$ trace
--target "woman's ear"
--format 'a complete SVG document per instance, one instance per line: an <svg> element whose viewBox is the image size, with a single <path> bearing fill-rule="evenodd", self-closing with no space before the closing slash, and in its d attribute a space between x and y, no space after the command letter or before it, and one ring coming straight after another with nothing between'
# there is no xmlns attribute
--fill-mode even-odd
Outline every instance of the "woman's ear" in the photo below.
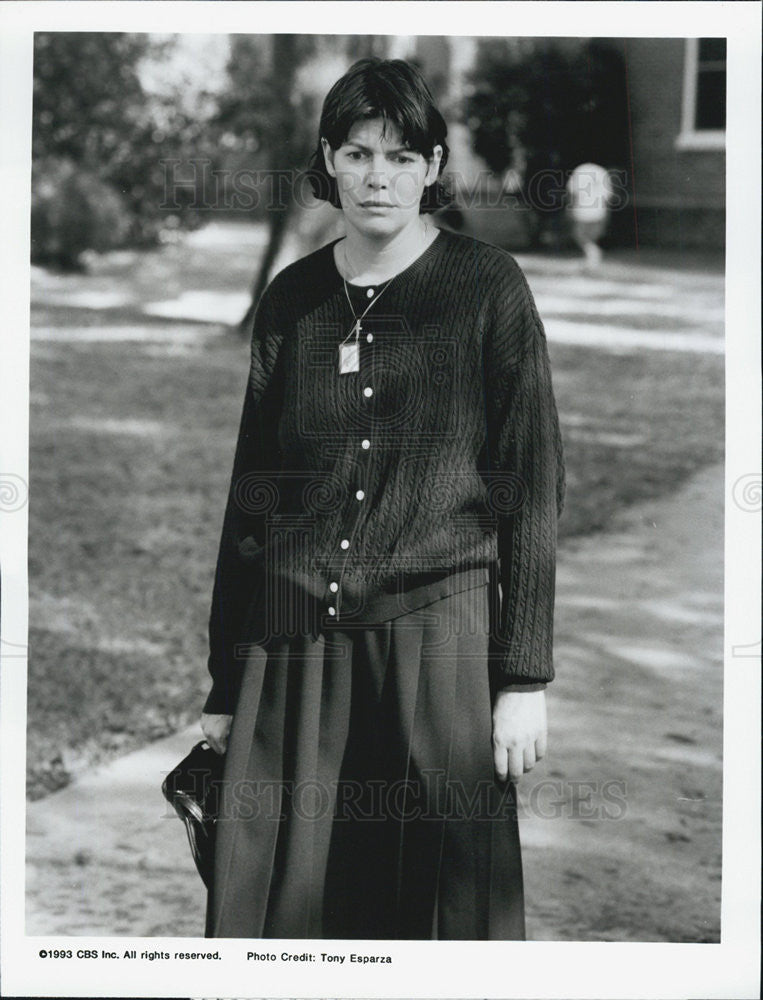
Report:
<svg viewBox="0 0 763 1000"><path fill-rule="evenodd" d="M327 139L322 136L320 140L322 148L327 171L331 177L336 177L336 173L334 165L334 151Z"/></svg>
<svg viewBox="0 0 763 1000"><path fill-rule="evenodd" d="M428 167L425 179L425 186L431 186L437 178L439 174L440 163L442 158L443 152L442 146L436 144L433 148L431 157L428 160Z"/></svg>

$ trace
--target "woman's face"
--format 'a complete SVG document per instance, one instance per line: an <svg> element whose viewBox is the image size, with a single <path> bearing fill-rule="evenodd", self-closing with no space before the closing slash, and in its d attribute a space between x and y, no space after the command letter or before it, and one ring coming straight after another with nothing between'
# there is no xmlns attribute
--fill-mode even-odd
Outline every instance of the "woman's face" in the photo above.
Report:
<svg viewBox="0 0 763 1000"><path fill-rule="evenodd" d="M420 200L425 187L431 185L437 178L442 152L442 146L435 146L430 160L404 146L397 128L388 123L386 136L382 137L384 122L380 119L359 120L352 127L345 141L337 150L333 150L326 139L321 139L328 173L336 179L341 207L348 223L368 236L394 236L418 217Z"/></svg>

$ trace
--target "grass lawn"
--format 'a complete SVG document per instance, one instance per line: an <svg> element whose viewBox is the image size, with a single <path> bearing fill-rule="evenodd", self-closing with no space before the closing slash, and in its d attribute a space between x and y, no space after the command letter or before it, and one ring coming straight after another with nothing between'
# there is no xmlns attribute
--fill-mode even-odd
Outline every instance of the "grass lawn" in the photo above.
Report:
<svg viewBox="0 0 763 1000"><path fill-rule="evenodd" d="M724 376L722 356L654 351L619 356L588 348L552 344L550 349L556 394L565 445L567 472L567 496L565 510L559 525L560 539L606 529L622 506L669 492L704 465L723 460Z"/></svg>
<svg viewBox="0 0 763 1000"><path fill-rule="evenodd" d="M31 386L30 621L28 792L34 798L63 785L82 768L163 735L197 718L207 690L206 631L215 560L247 370L247 347L231 333L212 337L203 345L146 340L102 342L50 338L33 341ZM551 343L552 366L566 447L568 474L567 507L559 528L562 539L605 529L620 509L636 500L668 493L702 465L720 460L723 453L723 359L720 355L657 351L615 354L589 347ZM57 303L55 294L39 296L32 323L47 328L131 326L171 332L179 324L145 317L138 308L143 300L169 298L203 280L220 261L174 251L144 255L71 281L82 288L126 291L119 308L97 309ZM219 289L245 289L251 276L252 261L231 254Z"/></svg>

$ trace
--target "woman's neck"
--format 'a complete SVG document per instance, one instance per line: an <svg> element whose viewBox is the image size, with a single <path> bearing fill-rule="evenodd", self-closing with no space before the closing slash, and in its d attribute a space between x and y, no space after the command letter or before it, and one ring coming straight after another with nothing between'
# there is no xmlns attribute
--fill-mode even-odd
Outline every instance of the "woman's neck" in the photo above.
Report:
<svg viewBox="0 0 763 1000"><path fill-rule="evenodd" d="M379 283L387 280L406 268L424 252L437 236L438 230L420 216L414 223L387 241L371 240L355 229L348 228L347 235L334 246L335 262L340 273L347 281L360 285Z"/></svg>

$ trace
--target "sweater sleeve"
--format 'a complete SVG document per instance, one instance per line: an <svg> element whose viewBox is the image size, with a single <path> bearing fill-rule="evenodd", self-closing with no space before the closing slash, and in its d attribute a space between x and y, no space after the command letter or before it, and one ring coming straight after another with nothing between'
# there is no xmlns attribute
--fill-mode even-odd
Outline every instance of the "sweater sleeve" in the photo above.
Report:
<svg viewBox="0 0 763 1000"><path fill-rule="evenodd" d="M492 628L490 661L491 689L538 690L555 677L552 654L557 522L564 504L565 482L564 456L545 334L527 283L514 258L508 258L508 268L502 275L495 296L485 358L488 472L487 479L492 516L498 521L498 578L501 593L497 627Z"/></svg>
<svg viewBox="0 0 763 1000"><path fill-rule="evenodd" d="M264 510L261 500L267 488L263 480L279 468L279 454L277 432L280 394L276 369L280 343L271 285L264 294L256 311L251 342L251 359L218 553L209 621L209 649L208 668L213 684L203 708L206 713L233 714L238 697L246 654L240 647L245 640L245 628L248 612L262 592L263 568L261 557L265 542Z"/></svg>

